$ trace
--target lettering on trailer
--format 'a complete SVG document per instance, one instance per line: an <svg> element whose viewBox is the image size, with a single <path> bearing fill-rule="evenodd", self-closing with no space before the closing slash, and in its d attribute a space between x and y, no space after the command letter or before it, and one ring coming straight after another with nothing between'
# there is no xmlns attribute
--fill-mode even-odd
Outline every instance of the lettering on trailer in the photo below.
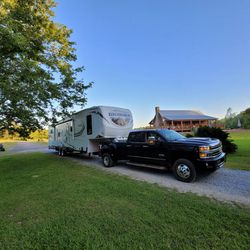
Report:
<svg viewBox="0 0 250 250"><path fill-rule="evenodd" d="M129 124L130 122L131 124L132 119L131 115L129 113L125 113L117 112L113 111L115 112L109 112L108 114L110 118L113 123L119 126L125 126Z"/></svg>

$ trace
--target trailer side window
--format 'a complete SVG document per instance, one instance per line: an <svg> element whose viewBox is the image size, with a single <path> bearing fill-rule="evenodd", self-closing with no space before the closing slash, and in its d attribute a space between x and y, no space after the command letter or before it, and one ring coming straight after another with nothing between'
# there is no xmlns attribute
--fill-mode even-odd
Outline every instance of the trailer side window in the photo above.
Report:
<svg viewBox="0 0 250 250"><path fill-rule="evenodd" d="M90 135L92 134L92 117L93 116L89 115L86 117L87 121L87 134Z"/></svg>

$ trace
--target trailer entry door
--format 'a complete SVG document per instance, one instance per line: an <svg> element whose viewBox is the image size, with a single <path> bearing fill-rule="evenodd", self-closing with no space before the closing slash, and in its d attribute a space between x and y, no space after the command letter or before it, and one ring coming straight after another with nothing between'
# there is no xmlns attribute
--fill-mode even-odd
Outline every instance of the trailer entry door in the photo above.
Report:
<svg viewBox="0 0 250 250"><path fill-rule="evenodd" d="M87 121L87 134L90 135L92 134L92 117L93 116L89 115L86 117Z"/></svg>

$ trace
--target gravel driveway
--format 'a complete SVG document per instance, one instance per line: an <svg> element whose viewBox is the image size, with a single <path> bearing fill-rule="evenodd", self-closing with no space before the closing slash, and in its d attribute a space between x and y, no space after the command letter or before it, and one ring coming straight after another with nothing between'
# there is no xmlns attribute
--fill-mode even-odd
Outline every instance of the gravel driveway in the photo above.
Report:
<svg viewBox="0 0 250 250"><path fill-rule="evenodd" d="M73 157L67 157L75 160L83 165L87 163L98 168L106 171L115 173L125 175L137 180L144 181L157 184L164 187L175 189L180 192L190 192L195 193L202 196L206 196L222 201L233 203L241 203L250 206L250 171L234 170L222 168L212 173L203 172L198 174L197 180L193 183L187 183L181 182L176 180L171 172L162 170L130 166L123 163L120 163L119 165L109 168L103 167L102 163L100 158L94 157L91 159L80 157L75 156Z"/></svg>
<svg viewBox="0 0 250 250"><path fill-rule="evenodd" d="M161 170L146 168L134 167L121 163L118 165L111 168L104 168L100 158L98 157L87 158L82 156L65 157L73 160L83 165L91 165L99 169L106 171L128 176L134 179L151 183L155 183L161 186L178 190L180 192L191 192L199 195L206 196L222 201L233 203L235 202L250 206L250 171L234 170L223 168L211 174L203 173L199 174L195 183L185 183L176 180L171 172ZM46 145L29 142L19 142L9 152L14 153L34 152L36 151L48 153L53 151L48 150Z"/></svg>
<svg viewBox="0 0 250 250"><path fill-rule="evenodd" d="M50 152L46 144L42 144L31 142L17 142L15 146L11 148L8 152L11 153L18 153L35 152Z"/></svg>

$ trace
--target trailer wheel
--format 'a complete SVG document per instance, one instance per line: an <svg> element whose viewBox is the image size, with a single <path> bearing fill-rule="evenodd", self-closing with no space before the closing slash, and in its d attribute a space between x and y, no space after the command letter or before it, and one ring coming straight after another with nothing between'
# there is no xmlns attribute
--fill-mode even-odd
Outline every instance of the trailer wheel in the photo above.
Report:
<svg viewBox="0 0 250 250"><path fill-rule="evenodd" d="M110 154L106 153L102 155L104 156L102 157L103 161L103 165L106 167L112 167L114 165L114 161L112 159Z"/></svg>
<svg viewBox="0 0 250 250"><path fill-rule="evenodd" d="M61 150L61 155L62 157L65 156L65 152L62 148Z"/></svg>
<svg viewBox="0 0 250 250"><path fill-rule="evenodd" d="M59 148L58 153L58 155L63 157L64 156L66 155L66 151L62 148Z"/></svg>
<svg viewBox="0 0 250 250"><path fill-rule="evenodd" d="M185 182L193 182L196 178L196 170L192 162L186 159L179 159L174 163L173 168L173 172L177 180L179 180Z"/></svg>

